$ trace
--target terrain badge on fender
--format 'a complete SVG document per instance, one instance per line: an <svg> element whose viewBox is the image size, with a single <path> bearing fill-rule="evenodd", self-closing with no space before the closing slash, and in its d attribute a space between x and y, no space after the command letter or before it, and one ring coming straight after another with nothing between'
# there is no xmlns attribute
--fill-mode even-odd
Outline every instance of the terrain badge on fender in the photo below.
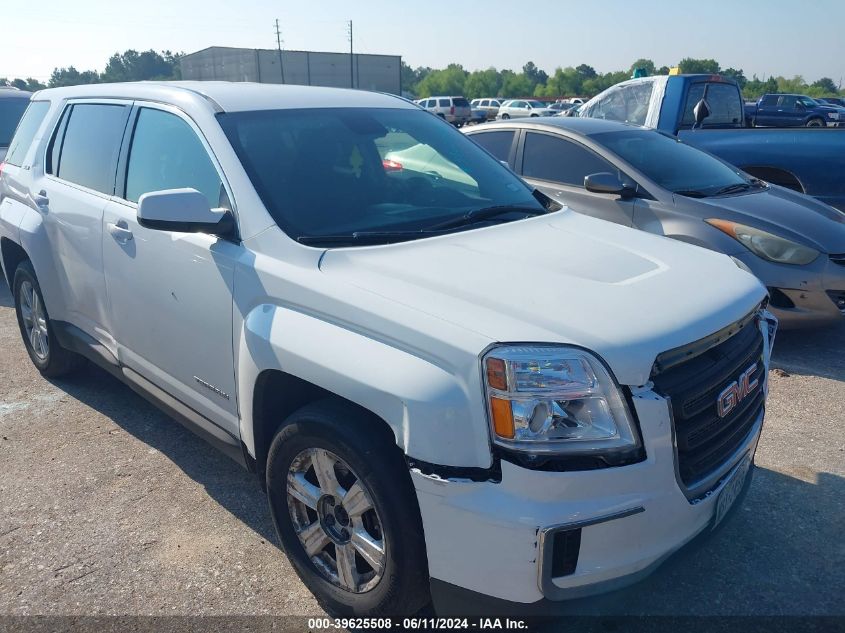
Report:
<svg viewBox="0 0 845 633"><path fill-rule="evenodd" d="M755 362L742 373L737 380L728 385L719 395L717 399L717 411L720 418L724 418L748 395L758 386L759 382L756 378L752 380L752 375L757 371L758 363Z"/></svg>

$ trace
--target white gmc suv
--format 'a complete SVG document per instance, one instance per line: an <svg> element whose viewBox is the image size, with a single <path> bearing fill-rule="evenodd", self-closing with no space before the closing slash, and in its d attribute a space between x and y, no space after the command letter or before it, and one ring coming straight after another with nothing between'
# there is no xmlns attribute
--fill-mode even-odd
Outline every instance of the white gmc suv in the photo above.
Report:
<svg viewBox="0 0 845 633"><path fill-rule="evenodd" d="M203 435L261 478L282 545L303 580L329 612L359 615L413 613L433 602L436 610L470 609L470 600L531 609L624 585L646 574L675 550L717 525L748 485L765 409L766 377L775 323L765 309L766 289L724 255L569 212L532 189L454 127L398 97L350 90L205 82L96 85L39 91L21 121L0 176L0 232L3 270L13 292L21 333L32 361L45 377L63 376L88 358ZM403 166L400 156L411 147L416 160Z"/></svg>

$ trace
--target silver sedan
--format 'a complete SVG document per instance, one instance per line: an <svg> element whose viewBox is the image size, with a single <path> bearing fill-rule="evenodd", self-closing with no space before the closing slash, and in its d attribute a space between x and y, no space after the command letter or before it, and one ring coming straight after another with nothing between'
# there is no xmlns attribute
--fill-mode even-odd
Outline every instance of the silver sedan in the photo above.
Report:
<svg viewBox="0 0 845 633"><path fill-rule="evenodd" d="M554 117L520 122L503 122L481 125L466 133L538 189L578 212L729 254L739 266L751 271L769 288L771 308L785 327L804 327L845 321L845 213L805 195L760 181L715 157L654 130L599 119Z"/></svg>

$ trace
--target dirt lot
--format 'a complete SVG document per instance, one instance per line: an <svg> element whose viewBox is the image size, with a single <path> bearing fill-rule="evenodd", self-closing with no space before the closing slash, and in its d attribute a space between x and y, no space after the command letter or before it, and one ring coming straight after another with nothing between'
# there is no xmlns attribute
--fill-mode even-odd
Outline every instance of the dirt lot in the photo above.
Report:
<svg viewBox="0 0 845 633"><path fill-rule="evenodd" d="M320 614L320 610L278 548L265 499L254 478L100 370L91 368L71 380L47 382L31 366L20 340L8 291L3 284L0 296L0 614L127 615ZM845 580L845 326L833 330L779 334L775 370L772 375L769 413L757 456L758 469L746 504L706 546L666 565L649 580L622 594L611 594L598 608L619 613L689 615L704 614L845 615L841 593Z"/></svg>

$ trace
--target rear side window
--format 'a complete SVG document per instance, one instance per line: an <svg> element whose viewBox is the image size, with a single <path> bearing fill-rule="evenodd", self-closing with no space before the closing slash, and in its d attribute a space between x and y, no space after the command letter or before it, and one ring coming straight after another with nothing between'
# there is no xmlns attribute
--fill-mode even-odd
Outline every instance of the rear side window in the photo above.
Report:
<svg viewBox="0 0 845 633"><path fill-rule="evenodd" d="M10 164L14 165L21 166L27 152L34 138L50 107L50 103L45 101L31 102L18 126L10 145L5 161ZM17 99L8 101L19 101Z"/></svg>
<svg viewBox="0 0 845 633"><path fill-rule="evenodd" d="M585 177L592 174L605 172L618 173L616 169L589 149L568 140L548 135L528 132L524 146L523 173L525 177L560 183L583 188Z"/></svg>
<svg viewBox="0 0 845 633"><path fill-rule="evenodd" d="M129 154L126 182L126 199L136 203L143 193L178 188L193 188L205 195L211 207L218 207L221 194L221 179L204 146L195 132L186 122L174 114L149 108L142 108L139 113Z"/></svg>
<svg viewBox="0 0 845 633"><path fill-rule="evenodd" d="M62 179L109 195L113 194L117 158L129 110L129 106L114 104L77 104L72 106L62 139L54 139L54 145L60 143L57 165L54 165L55 175ZM59 134L63 131L60 125Z"/></svg>
<svg viewBox="0 0 845 633"><path fill-rule="evenodd" d="M692 125L695 121L693 110L695 106L704 96L704 89L707 84L706 100L711 112L710 116L703 122L703 127L733 125L741 126L744 121L744 115L743 104L737 87L731 84L719 83L697 83L690 86L687 97L682 121L682 125Z"/></svg>
<svg viewBox="0 0 845 633"><path fill-rule="evenodd" d="M450 99L440 99L439 102L439 107L450 107Z"/></svg>
<svg viewBox="0 0 845 633"><path fill-rule="evenodd" d="M514 131L494 131L490 132L478 133L471 136L471 138L489 152L500 161L508 161L514 135Z"/></svg>
<svg viewBox="0 0 845 633"><path fill-rule="evenodd" d="M777 95L767 95L762 98L760 105L762 106L775 106L777 103Z"/></svg>

